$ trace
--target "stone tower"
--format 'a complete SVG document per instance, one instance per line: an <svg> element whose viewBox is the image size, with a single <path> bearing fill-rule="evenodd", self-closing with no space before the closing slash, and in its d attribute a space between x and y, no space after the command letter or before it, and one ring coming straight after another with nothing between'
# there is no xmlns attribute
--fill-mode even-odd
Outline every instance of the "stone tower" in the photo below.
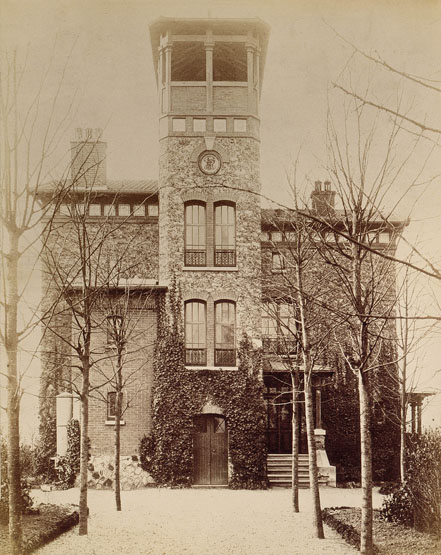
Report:
<svg viewBox="0 0 441 555"><path fill-rule="evenodd" d="M161 18L150 27L159 96L160 169L159 174L160 208L159 224L160 246L159 279L168 281L175 275L182 287L185 305L186 364L191 367L234 367L237 363L236 352L242 333L254 338L260 337L261 258L259 236L261 227L260 180L259 102L268 34L268 26L258 19L185 19Z"/></svg>

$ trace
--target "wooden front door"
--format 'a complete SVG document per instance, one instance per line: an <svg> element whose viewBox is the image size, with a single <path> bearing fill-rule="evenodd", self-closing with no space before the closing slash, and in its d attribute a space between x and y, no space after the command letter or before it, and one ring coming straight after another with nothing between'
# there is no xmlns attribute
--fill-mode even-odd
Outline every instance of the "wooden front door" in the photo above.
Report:
<svg viewBox="0 0 441 555"><path fill-rule="evenodd" d="M212 415L200 415L195 417L194 422L193 448L194 460L194 483L198 485L228 485L228 461L227 432L226 421L224 417Z"/></svg>

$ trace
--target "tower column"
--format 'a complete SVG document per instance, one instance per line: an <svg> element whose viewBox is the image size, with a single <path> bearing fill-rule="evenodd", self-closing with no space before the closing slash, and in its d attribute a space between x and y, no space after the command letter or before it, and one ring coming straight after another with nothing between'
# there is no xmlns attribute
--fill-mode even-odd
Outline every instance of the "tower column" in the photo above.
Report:
<svg viewBox="0 0 441 555"><path fill-rule="evenodd" d="M159 55L158 60L158 88L160 92L158 96L159 106L159 112L161 115L164 111L163 106L163 93L164 87L163 64L163 52L162 48L158 48Z"/></svg>
<svg viewBox="0 0 441 555"><path fill-rule="evenodd" d="M256 96L257 101L256 106L256 113L259 114L260 110L260 55L260 48L256 48L255 57L256 57L256 61L255 65L256 71L254 82L255 82Z"/></svg>
<svg viewBox="0 0 441 555"><path fill-rule="evenodd" d="M164 48L166 61L165 65L165 69L166 99L167 112L169 113L172 109L171 102L171 65L172 45L168 43Z"/></svg>
<svg viewBox="0 0 441 555"><path fill-rule="evenodd" d="M421 435L422 431L422 403L420 400L417 405L417 434L420 435Z"/></svg>
<svg viewBox="0 0 441 555"><path fill-rule="evenodd" d="M254 105L253 101L254 93L254 47L249 45L246 46L247 56L247 72L248 94L248 107L249 111L254 111Z"/></svg>
<svg viewBox="0 0 441 555"><path fill-rule="evenodd" d="M212 113L213 111L213 57L214 43L205 43L206 59L206 84L207 106L207 112Z"/></svg>

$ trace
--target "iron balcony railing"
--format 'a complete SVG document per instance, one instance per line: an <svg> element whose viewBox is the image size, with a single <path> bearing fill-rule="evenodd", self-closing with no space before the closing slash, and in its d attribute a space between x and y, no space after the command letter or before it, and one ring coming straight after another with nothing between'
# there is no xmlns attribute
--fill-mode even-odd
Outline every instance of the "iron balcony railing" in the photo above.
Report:
<svg viewBox="0 0 441 555"><path fill-rule="evenodd" d="M215 266L228 267L236 265L236 251L233 249L228 250L224 249L215 249Z"/></svg>
<svg viewBox="0 0 441 555"><path fill-rule="evenodd" d="M264 352L279 355L292 356L297 354L298 346L297 341L293 339L289 339L282 337L273 338L269 337L262 337L262 344Z"/></svg>
<svg viewBox="0 0 441 555"><path fill-rule="evenodd" d="M206 266L206 250L185 249L185 266L194 266L198 267Z"/></svg>
<svg viewBox="0 0 441 555"><path fill-rule="evenodd" d="M202 349L186 348L185 351L185 365L200 366L206 365L206 349Z"/></svg>
<svg viewBox="0 0 441 555"><path fill-rule="evenodd" d="M219 349L215 348L215 366L236 366L236 353L235 349Z"/></svg>

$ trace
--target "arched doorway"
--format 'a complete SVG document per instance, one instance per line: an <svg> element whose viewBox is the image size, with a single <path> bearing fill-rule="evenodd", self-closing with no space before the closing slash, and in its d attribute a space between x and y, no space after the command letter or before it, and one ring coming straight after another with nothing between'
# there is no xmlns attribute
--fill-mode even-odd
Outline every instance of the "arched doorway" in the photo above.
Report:
<svg viewBox="0 0 441 555"><path fill-rule="evenodd" d="M225 418L223 416L211 414L202 414L194 417L193 448L194 474L194 485L228 485L228 448L227 425Z"/></svg>

